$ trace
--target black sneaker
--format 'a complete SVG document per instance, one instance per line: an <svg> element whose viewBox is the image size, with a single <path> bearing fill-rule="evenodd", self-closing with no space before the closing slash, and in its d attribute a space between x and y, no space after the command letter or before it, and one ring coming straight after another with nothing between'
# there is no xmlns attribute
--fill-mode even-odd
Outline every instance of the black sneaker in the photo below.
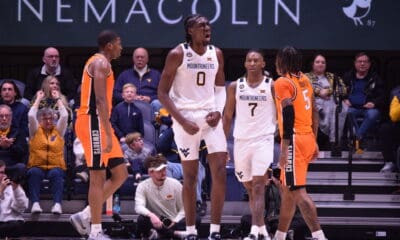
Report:
<svg viewBox="0 0 400 240"><path fill-rule="evenodd" d="M185 240L198 240L198 236L195 234L191 234L187 235L184 239Z"/></svg>
<svg viewBox="0 0 400 240"><path fill-rule="evenodd" d="M212 232L208 238L208 240L220 240L221 238L221 234L218 232L213 232L213 234Z"/></svg>

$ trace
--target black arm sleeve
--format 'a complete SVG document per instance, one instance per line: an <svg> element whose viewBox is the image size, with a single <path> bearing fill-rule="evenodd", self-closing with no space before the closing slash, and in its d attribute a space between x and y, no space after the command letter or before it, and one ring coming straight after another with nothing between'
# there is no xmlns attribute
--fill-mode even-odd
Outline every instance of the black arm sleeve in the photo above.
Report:
<svg viewBox="0 0 400 240"><path fill-rule="evenodd" d="M287 105L282 109L283 123L283 139L292 139L293 133L295 115L293 105Z"/></svg>

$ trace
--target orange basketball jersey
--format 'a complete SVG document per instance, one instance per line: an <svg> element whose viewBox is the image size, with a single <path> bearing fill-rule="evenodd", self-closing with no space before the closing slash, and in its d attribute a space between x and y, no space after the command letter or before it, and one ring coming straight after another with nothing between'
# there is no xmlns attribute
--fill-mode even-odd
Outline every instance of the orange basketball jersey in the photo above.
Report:
<svg viewBox="0 0 400 240"><path fill-rule="evenodd" d="M83 73L81 87L81 104L77 112L77 117L75 125L75 131L82 144L86 161L89 168L96 169L101 169L108 165L110 159L119 159L123 157L122 151L118 140L114 134L112 134L112 147L111 151L107 153L103 153L102 150L106 143L105 132L104 128L101 124L100 120L97 114L96 100L94 88L94 79L88 70L88 66L96 59L105 57L100 54L95 54L86 62ZM112 99L112 94L114 83L114 78L112 70L111 70L106 80L106 96L109 109L109 117L111 113Z"/></svg>
<svg viewBox="0 0 400 240"><path fill-rule="evenodd" d="M299 134L312 133L312 114L313 108L312 104L313 90L309 80L302 72L299 77L291 75L288 75L278 78L275 83L276 109L277 107L278 121L281 138L283 134L282 104L281 104L284 99L288 98L292 100L293 105L295 114L294 129L294 134Z"/></svg>
<svg viewBox="0 0 400 240"><path fill-rule="evenodd" d="M88 114L97 114L94 89L93 76L88 72L88 66L96 59L100 58L104 58L104 56L98 53L97 53L90 57L87 61L84 68L82 77L81 88L81 100L79 109L77 111L77 115ZM111 70L106 80L107 92L107 98L109 109L109 114L111 114L112 98L113 91L114 85L114 75L112 70Z"/></svg>

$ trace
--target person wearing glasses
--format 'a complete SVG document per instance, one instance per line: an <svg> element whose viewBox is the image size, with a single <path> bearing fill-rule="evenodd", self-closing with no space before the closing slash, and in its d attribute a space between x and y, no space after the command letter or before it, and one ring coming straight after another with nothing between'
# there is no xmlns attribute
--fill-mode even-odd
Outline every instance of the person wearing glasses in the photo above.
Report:
<svg viewBox="0 0 400 240"><path fill-rule="evenodd" d="M126 143L128 147L124 152L124 157L125 161L129 163L136 181L138 181L141 179L142 175L148 173L144 167L143 163L146 158L151 155L155 153L155 147L151 144L147 142L145 143L140 132L134 132L130 133L126 136Z"/></svg>
<svg viewBox="0 0 400 240"><path fill-rule="evenodd" d="M0 106L0 159L4 161L6 165L8 171L12 172L14 176L8 176L15 180L24 180L26 173L26 163L28 155L28 144L26 138L26 136L20 128L16 127L13 123L13 113L11 108L8 105L2 104Z"/></svg>
<svg viewBox="0 0 400 240"><path fill-rule="evenodd" d="M33 69L29 72L25 83L26 87L24 93L24 98L31 100L37 91L41 89L42 83L44 79L48 76L56 76L60 83L60 88L62 89L62 93L70 100L74 98L77 91L77 81L73 74L69 69L62 65L60 65L60 56L59 51L53 47L49 47L45 49L42 59L44 64Z"/></svg>
<svg viewBox="0 0 400 240"><path fill-rule="evenodd" d="M369 131L375 126L380 118L381 110L383 107L385 99L383 82L372 66L369 56L364 52L359 52L354 59L354 68L345 74L343 78L345 84L347 88L347 94L344 98L344 102L348 107L348 114L356 129L355 136L356 134L356 153L363 153L361 143L360 143ZM358 123L358 118L362 118L362 122Z"/></svg>
<svg viewBox="0 0 400 240"><path fill-rule="evenodd" d="M185 215L182 197L182 186L179 181L166 175L167 161L165 157L161 155L150 156L145 159L144 166L147 170L150 177L138 184L135 195L135 212L139 215L137 221L137 227L139 235L143 238L150 239L183 238L186 233ZM200 217L196 217L196 225L200 226Z"/></svg>

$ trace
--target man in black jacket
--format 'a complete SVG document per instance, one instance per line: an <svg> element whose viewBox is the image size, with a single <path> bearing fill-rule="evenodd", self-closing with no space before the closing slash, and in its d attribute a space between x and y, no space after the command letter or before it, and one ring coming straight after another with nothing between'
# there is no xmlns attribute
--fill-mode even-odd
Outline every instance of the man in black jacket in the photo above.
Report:
<svg viewBox="0 0 400 240"><path fill-rule="evenodd" d="M348 112L351 120L356 127L356 151L359 153L363 152L360 148L360 142L379 119L381 114L379 109L382 109L384 102L384 87L381 79L376 72L372 70L369 56L364 52L360 52L355 56L354 69L345 74L343 79L348 89L347 94L344 99L345 104L349 106ZM361 117L363 119L360 125L356 119Z"/></svg>
<svg viewBox="0 0 400 240"><path fill-rule="evenodd" d="M42 58L44 65L32 69L27 78L25 91L24 93L24 97L31 100L38 90L40 90L42 85L43 79L50 75L56 76L60 83L60 87L61 91L69 100L73 99L76 93L77 89L77 82L71 71L70 71L65 67L60 65L60 57L59 52L56 48L52 47L45 48L44 54Z"/></svg>

